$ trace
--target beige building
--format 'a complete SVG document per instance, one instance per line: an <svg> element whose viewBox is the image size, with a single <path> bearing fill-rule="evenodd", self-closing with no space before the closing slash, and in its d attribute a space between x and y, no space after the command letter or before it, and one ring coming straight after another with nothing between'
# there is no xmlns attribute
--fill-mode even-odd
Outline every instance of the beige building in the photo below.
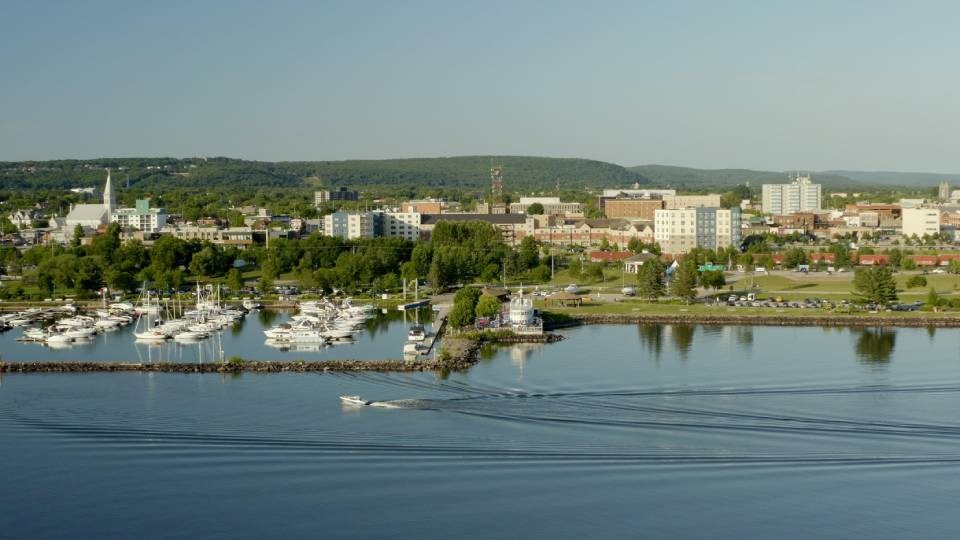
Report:
<svg viewBox="0 0 960 540"><path fill-rule="evenodd" d="M654 220L654 211L665 208L664 200L656 198L651 199L635 198L628 198L626 199L618 199L606 200L604 208L604 212L607 217L611 219L622 218L637 218L647 220Z"/></svg>
<svg viewBox="0 0 960 540"><path fill-rule="evenodd" d="M708 194L704 195L663 195L664 209L676 209L696 207L700 207L717 208L721 206L721 196L718 194Z"/></svg>
<svg viewBox="0 0 960 540"><path fill-rule="evenodd" d="M581 203L575 202L561 202L560 197L521 197L519 202L509 204L510 213L519 214L526 213L529 206L535 203L540 203L544 208L544 214L549 215L555 215L578 214L582 213L582 207Z"/></svg>
<svg viewBox="0 0 960 540"><path fill-rule="evenodd" d="M919 237L926 235L938 235L940 232L940 210L933 208L902 208L902 234L905 236L911 236L915 235Z"/></svg>
<svg viewBox="0 0 960 540"><path fill-rule="evenodd" d="M724 209L718 208L696 207L697 208L670 209L656 210L654 222L654 237L664 253L677 254L686 253L695 247L714 249L722 247L739 246L741 239L741 214L739 208Z"/></svg>

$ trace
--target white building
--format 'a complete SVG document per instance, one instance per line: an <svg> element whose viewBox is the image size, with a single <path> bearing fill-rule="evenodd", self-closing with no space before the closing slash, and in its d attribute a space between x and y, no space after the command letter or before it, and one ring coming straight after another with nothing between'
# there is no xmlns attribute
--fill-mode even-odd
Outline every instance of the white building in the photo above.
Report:
<svg viewBox="0 0 960 540"><path fill-rule="evenodd" d="M107 169L107 177L103 194L103 204L82 204L73 206L71 210L66 217L64 227L71 231L78 225L85 228L96 229L102 225L110 224L111 216L116 208L116 199L112 187L110 169Z"/></svg>
<svg viewBox="0 0 960 540"><path fill-rule="evenodd" d="M821 210L822 194L821 185L812 183L810 177L797 174L792 182L787 184L762 184L762 208L763 212L775 215L786 215L798 212L815 212Z"/></svg>
<svg viewBox="0 0 960 540"><path fill-rule="evenodd" d="M122 230L128 230L132 229L148 233L152 233L159 232L167 223L167 211L163 208L150 208L149 203L150 199L137 199L134 208L121 208L116 210L111 216L111 221L119 224Z"/></svg>
<svg viewBox="0 0 960 540"><path fill-rule="evenodd" d="M915 235L919 237L926 235L938 235L940 232L940 213L939 209L927 208L904 208L902 211L902 234L905 236L911 236Z"/></svg>
<svg viewBox="0 0 960 540"><path fill-rule="evenodd" d="M17 210L9 215L8 218L17 228L22 229L30 228L32 226L32 222L34 218L34 214L32 210Z"/></svg>
<svg viewBox="0 0 960 540"><path fill-rule="evenodd" d="M407 240L414 241L418 240L420 236L421 214L417 212L387 212L382 214L382 236L395 237L402 237Z"/></svg>
<svg viewBox="0 0 960 540"><path fill-rule="evenodd" d="M372 212L351 212L340 211L324 216L324 234L328 236L336 236L345 239L371 238L375 236L374 223L374 216Z"/></svg>
<svg viewBox="0 0 960 540"><path fill-rule="evenodd" d="M695 247L713 249L739 245L741 241L741 213L738 207L728 209L699 207L693 208L656 210L654 220L654 238L665 253L678 254L686 253Z"/></svg>

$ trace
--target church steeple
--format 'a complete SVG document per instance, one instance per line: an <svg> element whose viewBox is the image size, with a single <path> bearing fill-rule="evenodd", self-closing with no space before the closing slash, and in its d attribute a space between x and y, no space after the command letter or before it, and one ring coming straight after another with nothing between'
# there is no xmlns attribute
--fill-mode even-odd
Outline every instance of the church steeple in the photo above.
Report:
<svg viewBox="0 0 960 540"><path fill-rule="evenodd" d="M103 193L104 206L108 213L108 219L116 211L116 198L112 188L111 177L111 170L107 167L107 178Z"/></svg>

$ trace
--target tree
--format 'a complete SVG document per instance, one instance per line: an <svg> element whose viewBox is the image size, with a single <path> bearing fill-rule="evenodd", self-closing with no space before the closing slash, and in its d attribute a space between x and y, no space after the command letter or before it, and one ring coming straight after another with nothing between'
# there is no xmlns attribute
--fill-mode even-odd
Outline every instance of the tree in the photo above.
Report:
<svg viewBox="0 0 960 540"><path fill-rule="evenodd" d="M926 299L926 305L932 308L936 308L940 303L940 298L937 292L932 288L930 288Z"/></svg>
<svg viewBox="0 0 960 540"><path fill-rule="evenodd" d="M726 285L725 275L723 271L719 270L712 270L701 273L700 282L703 287L708 287L718 290Z"/></svg>
<svg viewBox="0 0 960 540"><path fill-rule="evenodd" d="M912 275L906 282L906 287L908 288L925 287L927 284L927 280L925 276L919 275Z"/></svg>
<svg viewBox="0 0 960 540"><path fill-rule="evenodd" d="M477 317L486 318L490 318L498 314L501 308L501 302L495 297L490 295L484 294L479 299L476 306L475 311Z"/></svg>
<svg viewBox="0 0 960 540"><path fill-rule="evenodd" d="M960 274L960 260L956 259L953 259L949 261L948 267L948 271L952 274Z"/></svg>
<svg viewBox="0 0 960 540"><path fill-rule="evenodd" d="M784 266L787 268L795 268L799 265L807 264L807 256L805 251L801 248L791 248L784 253Z"/></svg>
<svg viewBox="0 0 960 540"><path fill-rule="evenodd" d="M226 277L227 285L233 293L238 293L244 288L244 280L241 271L237 268L233 268L228 271Z"/></svg>
<svg viewBox="0 0 960 540"><path fill-rule="evenodd" d="M681 261L675 273L670 281L670 293L688 303L693 301L696 296L697 270L695 259L688 257L684 257Z"/></svg>
<svg viewBox="0 0 960 540"><path fill-rule="evenodd" d="M654 258L645 262L639 267L637 275L637 294L642 298L652 301L654 301L664 294L665 290L665 271L663 266L658 259Z"/></svg>
<svg viewBox="0 0 960 540"><path fill-rule="evenodd" d="M540 202L536 202L528 206L527 210L527 214L532 215L543 215L545 212L544 206Z"/></svg>
<svg viewBox="0 0 960 540"><path fill-rule="evenodd" d="M551 271L550 267L542 264L530 270L530 276L533 281L538 282L548 282L551 278Z"/></svg>
<svg viewBox="0 0 960 540"><path fill-rule="evenodd" d="M71 247L76 248L81 245L81 240L84 238L85 234L83 226L79 224L77 224L74 229L73 236L71 242Z"/></svg>
<svg viewBox="0 0 960 540"><path fill-rule="evenodd" d="M900 265L903 270L915 270L917 266L915 260L910 257L903 257Z"/></svg>
<svg viewBox="0 0 960 540"><path fill-rule="evenodd" d="M897 301L896 285L891 270L883 265L878 267L857 269L854 276L854 288L857 295L861 297L864 301L885 305Z"/></svg>
<svg viewBox="0 0 960 540"><path fill-rule="evenodd" d="M522 270L526 270L531 269L539 265L539 247L537 241L531 236L525 236L521 241L519 251L519 264Z"/></svg>

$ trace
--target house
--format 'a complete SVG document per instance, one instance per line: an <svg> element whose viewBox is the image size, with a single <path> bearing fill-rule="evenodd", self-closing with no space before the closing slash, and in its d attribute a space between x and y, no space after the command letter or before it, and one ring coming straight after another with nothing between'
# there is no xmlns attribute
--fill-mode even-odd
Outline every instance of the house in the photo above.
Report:
<svg viewBox="0 0 960 540"><path fill-rule="evenodd" d="M640 267L646 262L658 258L657 256L651 253L644 251L624 260L624 272L637 274Z"/></svg>
<svg viewBox="0 0 960 540"><path fill-rule="evenodd" d="M622 261L631 257L634 255L632 251L592 251L588 253L588 257L591 262L609 262Z"/></svg>

